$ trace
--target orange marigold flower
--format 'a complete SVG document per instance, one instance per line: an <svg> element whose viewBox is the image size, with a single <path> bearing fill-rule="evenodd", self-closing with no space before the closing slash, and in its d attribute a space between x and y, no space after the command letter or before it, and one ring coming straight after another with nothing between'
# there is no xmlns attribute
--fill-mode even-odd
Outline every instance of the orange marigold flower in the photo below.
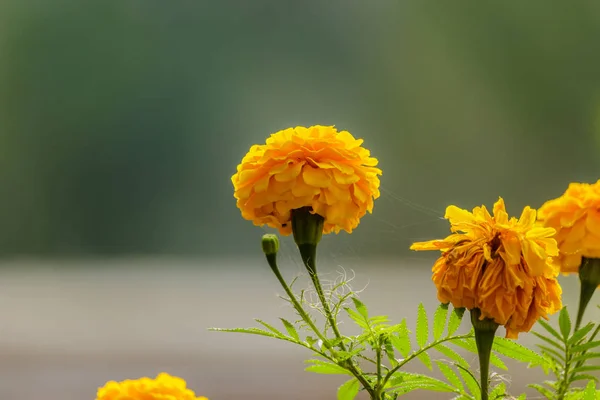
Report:
<svg viewBox="0 0 600 400"><path fill-rule="evenodd" d="M546 202L538 211L538 218L543 225L556 229L555 238L558 242L559 252L558 261L562 272L566 274L571 273L577 273L582 262L582 257L591 258L600 258L600 180L594 184L578 183L571 183L565 193L558 198Z"/></svg>
<svg viewBox="0 0 600 400"><path fill-rule="evenodd" d="M474 208L472 213L454 206L447 207L445 217L450 222L452 234L444 239L415 243L410 248L414 250L440 250L443 255L434 263L432 279L438 290L438 299L443 303L451 302L456 308L479 309L481 313L480 319L488 318L505 327L507 337L516 338L519 332L527 332L539 318L558 311L562 307L561 298L562 291L557 281L558 269L551 261L558 252L556 241L552 238L556 230L536 226L536 211L526 206L519 219L508 217L502 197L493 206L493 217L484 206Z"/></svg>
<svg viewBox="0 0 600 400"><path fill-rule="evenodd" d="M111 381L107 382L104 387L98 389L96 400L209 400L204 397L196 397L193 391L187 388L186 383L183 379L172 376L166 373L161 373L154 379L145 377L135 380L126 380L121 382Z"/></svg>
<svg viewBox="0 0 600 400"><path fill-rule="evenodd" d="M272 134L263 145L254 145L243 159L232 179L238 206L244 218L252 221L257 226L267 225L278 229L283 236L292 233L291 222L291 210L312 206L312 212L321 215L324 219L323 233L344 231L350 232L358 226L360 218L372 210L374 199L378 198L381 170L375 167L379 160L370 156L370 151L362 147L363 140L354 138L348 131L338 131L332 126L313 126L308 128L304 127L289 128Z"/></svg>

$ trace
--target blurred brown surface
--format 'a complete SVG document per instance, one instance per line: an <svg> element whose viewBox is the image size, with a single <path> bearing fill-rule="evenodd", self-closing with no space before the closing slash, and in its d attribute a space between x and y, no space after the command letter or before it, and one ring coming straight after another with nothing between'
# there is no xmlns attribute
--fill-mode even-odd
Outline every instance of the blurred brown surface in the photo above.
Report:
<svg viewBox="0 0 600 400"><path fill-rule="evenodd" d="M282 293L267 267L258 260L222 260L115 259L85 261L45 262L44 268L32 261L5 262L0 274L0 400L71 400L94 399L96 389L107 380L133 378L165 371L184 377L195 391L213 400L260 399L334 399L337 387L344 377L317 375L304 372L303 360L311 356L302 349L262 337L206 331L208 327L254 327L253 317L276 323L278 316L294 318L277 295ZM410 326L414 325L417 303L422 301L430 313L436 306L435 289L429 280L430 260L364 262L356 259L342 263L347 271L356 270L354 289L368 288L360 295L374 314L389 314L395 322L406 316ZM511 381L512 393L517 394L525 390L525 384L543 378L542 373L517 365L505 378ZM577 278L562 278L566 302L573 311L577 307ZM284 259L282 269L288 279L302 271L298 264ZM324 260L322 269L325 278L335 276L336 262ZM445 394L423 392L412 394L404 398L451 398ZM598 309L592 309L587 318L599 319ZM532 335L522 335L522 342L532 344ZM411 369L422 371L422 367L415 363ZM83 263L92 268L72 268ZM348 325L342 325L342 330L354 329ZM197 265L210 266L198 270Z"/></svg>

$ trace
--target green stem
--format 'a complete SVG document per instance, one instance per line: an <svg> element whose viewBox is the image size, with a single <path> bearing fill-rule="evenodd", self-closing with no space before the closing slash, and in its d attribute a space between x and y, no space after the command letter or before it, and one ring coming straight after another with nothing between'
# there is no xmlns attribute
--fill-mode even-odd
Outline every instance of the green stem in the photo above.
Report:
<svg viewBox="0 0 600 400"><path fill-rule="evenodd" d="M495 336L495 333L499 325L491 319L485 318L482 320L480 319L481 313L479 309L471 309L471 320L474 327L476 344L477 348L480 367L481 400L488 400L489 396L489 371L491 352Z"/></svg>
<svg viewBox="0 0 600 400"><path fill-rule="evenodd" d="M578 312L576 321L575 330L576 332L580 328L582 321L586 308L590 301L595 291L597 286L583 281L581 281L580 295Z"/></svg>
<svg viewBox="0 0 600 400"><path fill-rule="evenodd" d="M325 297L316 269L316 244L308 243L297 244L303 261L305 265L323 308L326 317L336 337L339 341L339 345L342 351L346 351L346 347L343 341L343 337L338 329L336 321L329 306L329 303ZM344 367L348 368L359 381L374 400L376 394L372 386L365 378L363 373L358 366L354 364L351 360L347 360Z"/></svg>
<svg viewBox="0 0 600 400"><path fill-rule="evenodd" d="M382 379L381 356L382 354L381 343L377 343L376 353L377 367L377 383L375 388L376 392L376 399L379 400L383 398L383 388L381 385Z"/></svg>
<svg viewBox="0 0 600 400"><path fill-rule="evenodd" d="M301 317L308 325L321 341L328 347L328 342L325 336L322 335L319 329L315 326L313 321L303 308L290 288L282 276L279 270L276 260L276 254L267 254L266 256L268 263L276 277L290 299L294 308L298 313ZM329 350L333 352L333 348Z"/></svg>

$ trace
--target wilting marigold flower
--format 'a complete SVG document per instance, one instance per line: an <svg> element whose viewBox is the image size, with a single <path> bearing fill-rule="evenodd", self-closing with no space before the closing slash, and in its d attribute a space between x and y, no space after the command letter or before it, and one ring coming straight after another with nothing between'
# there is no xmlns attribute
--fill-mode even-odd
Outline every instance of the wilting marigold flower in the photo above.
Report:
<svg viewBox="0 0 600 400"><path fill-rule="evenodd" d="M154 379L146 377L134 380L127 380L120 382L110 381L103 387L98 389L96 400L209 400L204 397L196 397L193 391L187 388L186 383L183 379L172 376L166 373L161 373Z"/></svg>
<svg viewBox="0 0 600 400"><path fill-rule="evenodd" d="M254 145L243 159L232 179L238 206L244 218L259 226L266 225L279 229L280 234L287 235L291 234L291 210L312 206L313 212L324 217L323 233L345 231L350 232L358 226L360 218L368 212L372 212L373 202L380 195L379 189L381 170L375 167L379 160L370 156L370 151L362 147L363 140L354 138L348 131L338 131L332 126L313 126L308 128L304 127L289 128L271 135L264 145Z"/></svg>
<svg viewBox="0 0 600 400"><path fill-rule="evenodd" d="M594 184L578 183L571 183L565 193L558 198L546 202L538 211L538 219L546 226L556 229L555 239L557 240L559 251L558 261L563 273L577 273L582 262L582 257L591 258L600 258L600 180Z"/></svg>
<svg viewBox="0 0 600 400"><path fill-rule="evenodd" d="M519 332L527 332L539 318L555 312L561 308L561 288L556 279L558 269L550 258L558 253L556 242L552 237L555 229L536 226L536 211L528 207L524 209L519 219L509 218L502 197L493 206L493 217L484 206L474 208L472 213L454 206L447 207L445 217L450 222L452 234L444 239L415 243L410 248L414 250L441 250L442 255L434 264L432 278L438 290L438 299L443 303L451 302L454 307L481 310L481 319L489 318L506 327L506 337L516 338Z"/></svg>

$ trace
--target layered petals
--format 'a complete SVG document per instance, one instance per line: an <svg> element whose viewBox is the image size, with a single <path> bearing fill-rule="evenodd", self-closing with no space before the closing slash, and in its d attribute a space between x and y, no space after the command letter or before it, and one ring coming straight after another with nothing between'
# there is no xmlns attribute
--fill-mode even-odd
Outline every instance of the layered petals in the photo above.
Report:
<svg viewBox="0 0 600 400"><path fill-rule="evenodd" d="M432 279L438 290L438 299L443 303L452 303L455 308L480 309L482 318L489 318L506 327L506 337L516 338L520 332L527 332L539 318L544 318L562 308L561 297L562 291L556 279L559 272L551 257L559 255L553 229L536 226L536 211L526 206L519 219L508 216L502 197L494 205L492 214L483 206L474 208L472 212L453 206L447 208L445 218L449 220L452 234L445 239L415 243L411 246L411 250L441 250L441 257L434 263Z"/></svg>
<svg viewBox="0 0 600 400"><path fill-rule="evenodd" d="M356 139L347 131L338 132L332 125L289 128L272 134L263 145L254 145L243 159L232 179L237 205L245 219L251 220L257 226L265 225L278 229L283 236L291 234L291 210L308 207L325 219L323 233L339 232L343 230L350 232L358 226L360 219L368 212L372 212L374 199L378 198L381 170L375 167L378 163L362 145L362 139Z"/></svg>
<svg viewBox="0 0 600 400"><path fill-rule="evenodd" d="M571 183L563 195L555 199L547 201L538 211L538 219L545 226L556 230L556 238L560 252L557 260L563 273L578 273L583 257L590 258L600 258L600 180L593 184L579 183Z"/></svg>
<svg viewBox="0 0 600 400"><path fill-rule="evenodd" d="M98 389L96 400L209 400L204 397L196 397L193 391L188 388L185 381L180 378L172 376L166 373L161 373L154 379L146 377L134 380L127 380L119 382L113 381L107 382L105 386Z"/></svg>

